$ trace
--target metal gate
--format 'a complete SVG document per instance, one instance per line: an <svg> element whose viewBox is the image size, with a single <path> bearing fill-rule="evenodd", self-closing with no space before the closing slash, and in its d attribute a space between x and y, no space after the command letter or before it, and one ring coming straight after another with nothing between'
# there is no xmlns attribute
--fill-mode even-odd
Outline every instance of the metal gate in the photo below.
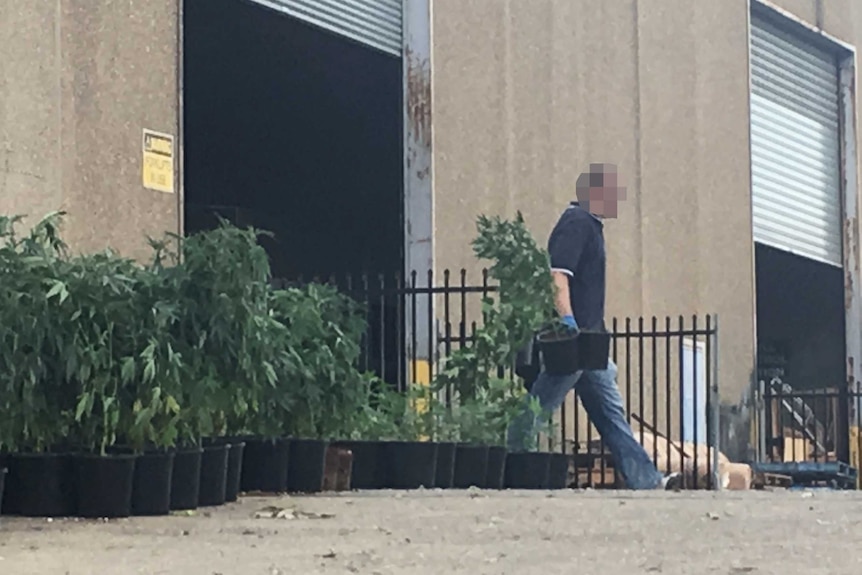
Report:
<svg viewBox="0 0 862 575"><path fill-rule="evenodd" d="M768 381L760 380L756 393L754 426L759 468L768 473L789 474L798 485L823 485L846 489L860 488L857 456L862 446L862 434L850 424L853 407L862 399L862 387L849 388L841 381L835 387L816 389L795 389L777 376Z"/></svg>
<svg viewBox="0 0 862 575"><path fill-rule="evenodd" d="M400 57L402 52L402 0L252 0L255 2L299 19L389 54Z"/></svg>
<svg viewBox="0 0 862 575"><path fill-rule="evenodd" d="M755 241L836 266L842 266L839 84L837 60L834 55L809 45L758 17L753 17L751 28L751 142L753 229Z"/></svg>

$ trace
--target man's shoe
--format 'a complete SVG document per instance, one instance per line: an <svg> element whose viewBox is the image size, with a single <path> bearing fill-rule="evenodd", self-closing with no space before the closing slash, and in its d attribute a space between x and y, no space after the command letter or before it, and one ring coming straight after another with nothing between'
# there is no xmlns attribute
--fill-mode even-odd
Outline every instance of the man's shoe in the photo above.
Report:
<svg viewBox="0 0 862 575"><path fill-rule="evenodd" d="M666 490L680 491L682 487L682 474L678 472L674 472L667 475L668 476L663 477L660 483L657 487L657 489Z"/></svg>

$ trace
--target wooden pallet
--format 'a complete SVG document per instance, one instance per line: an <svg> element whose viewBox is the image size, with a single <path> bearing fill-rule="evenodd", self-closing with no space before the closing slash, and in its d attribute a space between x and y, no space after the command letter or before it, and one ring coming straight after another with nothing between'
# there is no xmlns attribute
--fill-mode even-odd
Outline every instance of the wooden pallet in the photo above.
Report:
<svg viewBox="0 0 862 575"><path fill-rule="evenodd" d="M804 462L762 462L753 464L754 471L782 475L791 477L794 485L828 485L838 489L856 489L858 471L844 462L808 461Z"/></svg>
<svg viewBox="0 0 862 575"><path fill-rule="evenodd" d="M753 489L762 490L768 488L790 488L793 484L793 479L788 475L777 474L758 471L753 472L751 488Z"/></svg>
<svg viewBox="0 0 862 575"><path fill-rule="evenodd" d="M576 484L571 487L582 489L586 488L599 489L616 489L621 487L616 484L616 477L613 469L607 468L603 470L597 467L590 469L580 469L578 475Z"/></svg>
<svg viewBox="0 0 862 575"><path fill-rule="evenodd" d="M609 451L602 452L596 445L591 445L584 451L577 451L570 457L569 470L569 487L577 489L589 488L598 489L614 489L620 487L616 483L617 479L614 472L613 460Z"/></svg>

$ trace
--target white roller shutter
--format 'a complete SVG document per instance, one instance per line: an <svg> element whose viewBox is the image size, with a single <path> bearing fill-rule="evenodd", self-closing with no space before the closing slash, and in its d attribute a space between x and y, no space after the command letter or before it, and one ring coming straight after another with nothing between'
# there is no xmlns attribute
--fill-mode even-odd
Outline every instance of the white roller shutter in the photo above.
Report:
<svg viewBox="0 0 862 575"><path fill-rule="evenodd" d="M804 43L781 30L757 18L753 18L751 34L751 129L753 228L755 241L836 266L842 266L839 105L838 70L835 56Z"/></svg>
<svg viewBox="0 0 862 575"><path fill-rule="evenodd" d="M299 19L395 56L400 56L402 52L402 0L251 0L257 3L287 14Z"/></svg>

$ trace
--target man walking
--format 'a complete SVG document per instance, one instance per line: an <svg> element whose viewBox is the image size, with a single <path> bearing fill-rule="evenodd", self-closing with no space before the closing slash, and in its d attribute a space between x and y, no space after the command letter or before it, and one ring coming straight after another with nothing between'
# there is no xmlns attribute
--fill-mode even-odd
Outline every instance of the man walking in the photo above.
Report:
<svg viewBox="0 0 862 575"><path fill-rule="evenodd" d="M569 205L551 233L548 246L553 280L557 289L555 306L564 323L573 329L582 328L592 330L604 329L605 282L606 262L603 222L604 218L616 218L618 201L625 199L625 188L618 185L616 166L608 164L591 164L589 173L582 173L576 182L577 201ZM607 369L583 371L571 375L557 376L542 372L531 387L530 396L537 398L544 414L548 416L561 406L570 390L576 387L584 408L614 457L616 467L629 489L672 489L678 486L679 473L663 477L641 444L637 442L626 418L622 399L616 383L617 367L610 359ZM526 408L508 427L508 448L513 451L535 449L536 416Z"/></svg>

